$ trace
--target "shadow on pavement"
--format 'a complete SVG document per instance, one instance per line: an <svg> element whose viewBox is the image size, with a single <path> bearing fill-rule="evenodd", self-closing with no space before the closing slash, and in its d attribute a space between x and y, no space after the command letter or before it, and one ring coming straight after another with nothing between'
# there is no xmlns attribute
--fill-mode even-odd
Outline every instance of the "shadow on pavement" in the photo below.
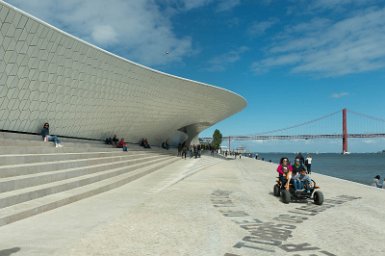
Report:
<svg viewBox="0 0 385 256"><path fill-rule="evenodd" d="M15 247L13 248L8 249L0 250L0 256L8 256L12 254L16 253L22 249L19 247Z"/></svg>

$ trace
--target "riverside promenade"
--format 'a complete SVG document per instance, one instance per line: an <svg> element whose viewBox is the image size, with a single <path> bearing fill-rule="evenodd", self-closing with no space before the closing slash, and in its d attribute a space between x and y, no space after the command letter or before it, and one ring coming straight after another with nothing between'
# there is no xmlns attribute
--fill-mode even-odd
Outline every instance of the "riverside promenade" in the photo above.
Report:
<svg viewBox="0 0 385 256"><path fill-rule="evenodd" d="M227 160L204 155L201 159L180 160L119 188L7 225L0 227L0 256L38 255L43 256L119 255L123 256L158 255L222 255L226 256L279 255L303 256L308 255L383 255L385 251L385 190L378 189L314 173L312 177L317 181L325 198L324 204L320 206L305 202L284 204L278 198L273 196L272 191L276 175L274 164L247 158Z"/></svg>

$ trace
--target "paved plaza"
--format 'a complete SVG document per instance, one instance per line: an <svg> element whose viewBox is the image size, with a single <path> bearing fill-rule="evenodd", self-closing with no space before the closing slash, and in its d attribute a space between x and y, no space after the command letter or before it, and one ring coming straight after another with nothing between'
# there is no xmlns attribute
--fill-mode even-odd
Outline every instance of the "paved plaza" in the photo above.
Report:
<svg viewBox="0 0 385 256"><path fill-rule="evenodd" d="M192 255L224 255L228 256L275 255L383 255L385 251L384 237L385 233L385 190L378 189L314 173L312 176L320 185L325 197L325 203L321 206L303 202L284 204L271 193L276 176L274 164L247 158L229 160L204 156L200 159L180 160L151 174L147 175L120 188L32 217L7 225L0 228L0 255L56 256L107 255Z"/></svg>

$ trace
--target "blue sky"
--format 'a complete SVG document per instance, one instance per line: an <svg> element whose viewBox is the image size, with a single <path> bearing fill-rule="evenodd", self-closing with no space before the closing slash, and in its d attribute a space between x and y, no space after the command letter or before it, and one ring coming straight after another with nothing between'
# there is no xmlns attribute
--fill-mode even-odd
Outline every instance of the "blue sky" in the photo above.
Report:
<svg viewBox="0 0 385 256"><path fill-rule="evenodd" d="M285 1L273 0L122 0L65 0L8 0L9 3L63 30L109 51L134 61L168 73L225 88L244 96L248 103L246 109L204 131L201 136L211 136L215 128L219 129L223 135L250 135L298 124L345 108L385 119L384 99L385 95L385 1L367 0L289 0ZM242 145L251 150L262 151L325 151L340 152L341 141L320 141L268 142L234 142L234 145ZM356 152L376 151L385 149L385 139L368 139L364 140L350 140L351 151ZM349 123L349 130L368 132L375 128L385 133L385 122L358 118L355 123ZM340 116L326 122L327 130L341 131Z"/></svg>

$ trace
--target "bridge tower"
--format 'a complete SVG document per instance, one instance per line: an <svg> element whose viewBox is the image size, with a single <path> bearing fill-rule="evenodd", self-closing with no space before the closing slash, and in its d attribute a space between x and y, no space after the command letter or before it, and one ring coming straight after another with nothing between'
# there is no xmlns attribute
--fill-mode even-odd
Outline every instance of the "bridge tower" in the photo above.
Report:
<svg viewBox="0 0 385 256"><path fill-rule="evenodd" d="M342 128L342 154L344 154L348 153L348 139L347 122L347 110L345 107L342 111L342 117L343 121Z"/></svg>

